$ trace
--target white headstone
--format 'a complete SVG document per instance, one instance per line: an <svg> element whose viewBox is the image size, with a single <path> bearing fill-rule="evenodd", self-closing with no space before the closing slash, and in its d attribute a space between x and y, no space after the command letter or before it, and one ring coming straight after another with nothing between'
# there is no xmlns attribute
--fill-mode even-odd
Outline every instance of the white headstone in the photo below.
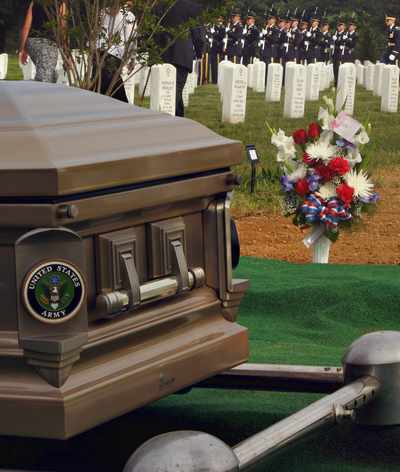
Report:
<svg viewBox="0 0 400 472"><path fill-rule="evenodd" d="M324 68L324 81L325 83L324 90L329 89L329 88L331 84L331 80L330 67L329 65L325 65Z"/></svg>
<svg viewBox="0 0 400 472"><path fill-rule="evenodd" d="M224 85L225 89L223 93L222 121L234 124L244 122L245 120L247 93L247 68L242 65L233 65L233 67L228 68L225 72Z"/></svg>
<svg viewBox="0 0 400 472"><path fill-rule="evenodd" d="M75 65L75 75L77 76L78 80L83 80L86 74L88 67L88 58L87 54L78 49L73 49L71 52L72 59Z"/></svg>
<svg viewBox="0 0 400 472"><path fill-rule="evenodd" d="M224 77L224 71L227 66L233 64L229 61L227 60L223 60L219 63L218 68L218 88L220 93L222 93L222 85Z"/></svg>
<svg viewBox="0 0 400 472"><path fill-rule="evenodd" d="M317 62L318 67L319 83L319 91L323 91L325 86L324 77L325 63L321 62Z"/></svg>
<svg viewBox="0 0 400 472"><path fill-rule="evenodd" d="M306 101L317 101L319 98L320 74L320 66L316 63L312 63L307 66L307 70L306 93Z"/></svg>
<svg viewBox="0 0 400 472"><path fill-rule="evenodd" d="M135 82L134 71L129 72L127 68L125 67L124 67L122 72L121 77L124 83L125 92L127 97L130 104L134 104L135 90Z"/></svg>
<svg viewBox="0 0 400 472"><path fill-rule="evenodd" d="M382 87L383 71L385 67L385 64L381 63L377 63L375 66L375 71L373 89L373 94L380 97L382 94Z"/></svg>
<svg viewBox="0 0 400 472"><path fill-rule="evenodd" d="M284 108L284 116L290 118L300 118L304 116L305 106L305 100L307 72L305 66L299 64L295 64L286 69Z"/></svg>
<svg viewBox="0 0 400 472"><path fill-rule="evenodd" d="M250 64L247 66L248 74L248 87L250 88L254 88L255 86L254 80L255 72L255 66L254 64Z"/></svg>
<svg viewBox="0 0 400 472"><path fill-rule="evenodd" d="M381 110L382 112L397 113L398 109L399 95L399 75L400 69L395 65L386 65L383 72L383 84L382 91Z"/></svg>
<svg viewBox="0 0 400 472"><path fill-rule="evenodd" d="M61 54L59 51L58 56L58 58L56 67L55 71L56 77L56 83L60 85L70 86L69 82L68 75L65 70L64 67L63 59Z"/></svg>
<svg viewBox="0 0 400 472"><path fill-rule="evenodd" d="M143 92L145 97L149 97L151 94L151 84L153 72L152 74L152 68L151 68L147 66L142 66L142 68L140 72L138 91L140 96L143 96Z"/></svg>
<svg viewBox="0 0 400 472"><path fill-rule="evenodd" d="M4 53L2 54L0 54L0 80L4 80L6 78L8 69L8 54Z"/></svg>
<svg viewBox="0 0 400 472"><path fill-rule="evenodd" d="M265 100L268 102L280 102L281 96L283 76L283 66L278 63L270 63L268 66L267 82Z"/></svg>
<svg viewBox="0 0 400 472"><path fill-rule="evenodd" d="M188 80L187 80L183 89L182 94L183 103L185 108L187 108L189 105L189 87Z"/></svg>
<svg viewBox="0 0 400 472"><path fill-rule="evenodd" d="M224 95L226 91L229 87L227 87L226 83L227 71L236 66L235 65L235 64L229 61L226 61L226 62L221 69L221 76L220 87L221 85L220 92L220 96L222 104L224 100ZM247 74L246 75L248 78Z"/></svg>
<svg viewBox="0 0 400 472"><path fill-rule="evenodd" d="M156 65L152 67L152 80L151 87L150 108L155 111L160 111L171 115L175 115L176 97L176 71L175 67L169 64L164 64L160 65Z"/></svg>
<svg viewBox="0 0 400 472"><path fill-rule="evenodd" d="M364 86L365 80L364 81L365 70L365 66L360 63L359 62L356 66L357 70L357 84L360 85Z"/></svg>
<svg viewBox="0 0 400 472"><path fill-rule="evenodd" d="M348 115L353 115L354 111L355 94L356 86L356 68L355 64L351 63L345 63L339 66L339 71L336 100L336 110L339 111L344 110Z"/></svg>
<svg viewBox="0 0 400 472"><path fill-rule="evenodd" d="M23 80L34 80L36 75L36 68L33 62L29 56L28 56L26 64L23 64L19 63L19 65L22 71L23 76Z"/></svg>
<svg viewBox="0 0 400 472"><path fill-rule="evenodd" d="M261 61L254 63L254 88L255 92L260 93L264 93L265 91L265 87L266 67L266 63L262 61Z"/></svg>
<svg viewBox="0 0 400 472"><path fill-rule="evenodd" d="M364 84L365 88L369 91L373 91L374 87L375 75L375 68L376 68L375 64L369 63L366 67L364 77Z"/></svg>
<svg viewBox="0 0 400 472"><path fill-rule="evenodd" d="M195 91L195 83L196 77L194 72L188 74L187 82L188 86L188 92L189 94L193 94Z"/></svg>
<svg viewBox="0 0 400 472"><path fill-rule="evenodd" d="M334 71L334 67L332 63L331 62L328 66L329 72L330 84L334 83L335 79Z"/></svg>

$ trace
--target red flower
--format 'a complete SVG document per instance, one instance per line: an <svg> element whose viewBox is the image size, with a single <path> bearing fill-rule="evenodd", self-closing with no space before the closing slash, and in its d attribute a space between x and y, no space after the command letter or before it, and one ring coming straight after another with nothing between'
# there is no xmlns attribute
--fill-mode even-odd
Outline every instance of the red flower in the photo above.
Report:
<svg viewBox="0 0 400 472"><path fill-rule="evenodd" d="M306 130L302 129L299 129L293 133L293 139L296 144L300 145L304 145L308 140L308 138Z"/></svg>
<svg viewBox="0 0 400 472"><path fill-rule="evenodd" d="M341 183L336 189L337 196L342 200L346 207L349 207L352 201L354 194L354 188L351 187L345 183Z"/></svg>
<svg viewBox="0 0 400 472"><path fill-rule="evenodd" d="M349 162L344 158L340 157L336 157L329 162L328 166L330 170L334 173L339 175L342 176L349 172L350 168Z"/></svg>
<svg viewBox="0 0 400 472"><path fill-rule="evenodd" d="M321 132L321 129L318 123L314 122L310 124L308 130L308 137L311 139L315 139L319 137Z"/></svg>
<svg viewBox="0 0 400 472"><path fill-rule="evenodd" d="M296 192L301 196L305 196L308 192L309 194L309 187L308 183L306 179L300 179L296 182L295 186Z"/></svg>
<svg viewBox="0 0 400 472"><path fill-rule="evenodd" d="M316 164L316 161L310 157L307 153L304 153L303 157L303 161L306 165L313 166Z"/></svg>
<svg viewBox="0 0 400 472"><path fill-rule="evenodd" d="M316 173L321 177L324 182L327 182L331 180L334 175L334 173L329 167L322 164L320 164L315 167L315 169Z"/></svg>

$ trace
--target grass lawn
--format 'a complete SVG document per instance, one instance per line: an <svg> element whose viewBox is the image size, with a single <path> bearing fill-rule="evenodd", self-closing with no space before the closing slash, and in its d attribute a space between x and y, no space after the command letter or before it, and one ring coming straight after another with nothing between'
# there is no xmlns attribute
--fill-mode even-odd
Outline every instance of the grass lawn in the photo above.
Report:
<svg viewBox="0 0 400 472"><path fill-rule="evenodd" d="M235 275L251 279L251 286L243 302L239 322L250 329L251 361L320 365L340 365L342 354L351 342L366 332L384 329L399 329L400 268L396 266L376 266L294 265L282 262L243 258ZM232 445L297 411L316 399L317 395L288 393L240 392L195 389L185 395L174 395L97 428L66 443L0 438L0 466L35 468L60 472L75 471L119 472L130 453L147 439L163 432L181 429L201 430L217 436ZM303 443L259 466L255 471L307 472L394 472L399 470L400 456L400 428L364 429L350 424L328 430L312 440Z"/></svg>

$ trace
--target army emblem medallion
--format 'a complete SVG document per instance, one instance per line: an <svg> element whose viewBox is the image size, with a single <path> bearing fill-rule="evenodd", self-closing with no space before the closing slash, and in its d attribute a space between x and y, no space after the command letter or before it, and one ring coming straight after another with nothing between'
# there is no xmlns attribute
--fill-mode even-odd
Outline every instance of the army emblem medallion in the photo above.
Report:
<svg viewBox="0 0 400 472"><path fill-rule="evenodd" d="M50 261L42 264L35 267L30 271L25 279L23 286L23 297L26 308L32 316L40 321L53 324L66 322L72 318L79 312L86 295L85 283L83 277L78 269L69 263L62 261Z"/></svg>

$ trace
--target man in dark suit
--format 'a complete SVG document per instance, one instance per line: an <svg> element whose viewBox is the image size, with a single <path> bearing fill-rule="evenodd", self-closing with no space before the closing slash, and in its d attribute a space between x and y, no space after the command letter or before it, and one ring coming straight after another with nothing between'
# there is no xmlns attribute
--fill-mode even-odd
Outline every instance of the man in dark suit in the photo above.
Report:
<svg viewBox="0 0 400 472"><path fill-rule="evenodd" d="M205 47L205 32L204 27L199 26L191 29L187 37L176 39L165 51L162 55L163 62L174 65L177 71L176 92L176 116L184 116L184 108L182 94L189 73L193 72L193 63L194 55L200 60ZM161 23L163 27L172 28L176 28L190 20L198 18L201 13L201 7L190 0L177 0L170 9L168 6L161 6L160 11L160 17L163 13L163 8L168 10ZM163 50L171 41L171 36L168 32L158 35L157 41Z"/></svg>

